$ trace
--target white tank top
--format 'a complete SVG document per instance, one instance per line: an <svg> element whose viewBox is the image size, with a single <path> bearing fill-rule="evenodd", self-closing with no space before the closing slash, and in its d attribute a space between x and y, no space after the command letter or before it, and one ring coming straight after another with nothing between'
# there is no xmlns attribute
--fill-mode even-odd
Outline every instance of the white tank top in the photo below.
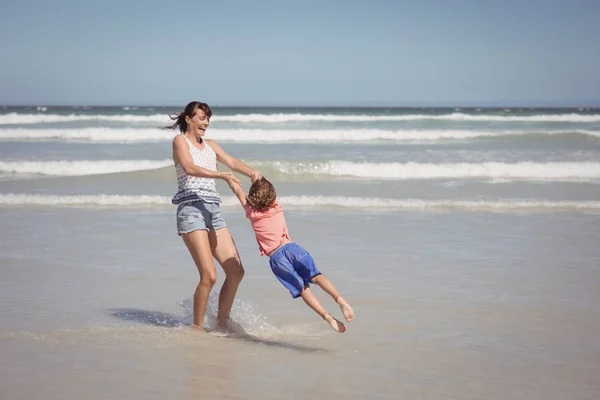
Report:
<svg viewBox="0 0 600 400"><path fill-rule="evenodd" d="M215 179L192 176L186 174L180 163L175 166L178 184L178 191L172 199L172 204L190 203L188 202L203 201L209 203L221 203L221 199L216 187ZM212 148L204 141L204 149L200 150L191 143L188 138L184 136L189 145L189 150L194 164L200 167L213 171L217 171L217 161L216 154Z"/></svg>

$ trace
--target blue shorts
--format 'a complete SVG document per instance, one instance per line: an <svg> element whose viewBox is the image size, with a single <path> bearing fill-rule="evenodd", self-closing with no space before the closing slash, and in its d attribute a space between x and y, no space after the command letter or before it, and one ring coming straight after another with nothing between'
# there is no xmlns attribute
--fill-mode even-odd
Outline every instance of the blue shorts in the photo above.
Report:
<svg viewBox="0 0 600 400"><path fill-rule="evenodd" d="M270 265L273 272L279 281L290 291L291 295L295 298L299 297L303 289L308 286L312 278L322 273L317 268L311 255L303 248L299 245L293 242L284 245L277 249L270 257Z"/></svg>
<svg viewBox="0 0 600 400"><path fill-rule="evenodd" d="M176 215L177 217L177 231L179 235L200 229L205 230L216 230L227 226L221 212L219 203L209 203L201 201L197 201L192 203L183 203L178 206Z"/></svg>

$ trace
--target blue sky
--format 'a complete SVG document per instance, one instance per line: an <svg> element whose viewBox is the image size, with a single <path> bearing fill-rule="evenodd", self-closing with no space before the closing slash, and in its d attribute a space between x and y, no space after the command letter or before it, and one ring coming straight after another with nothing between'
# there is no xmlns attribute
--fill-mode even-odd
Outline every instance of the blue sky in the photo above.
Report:
<svg viewBox="0 0 600 400"><path fill-rule="evenodd" d="M216 105L347 106L460 105L600 105L600 0L413 0L266 1L42 0L0 0L0 45L2 56L0 79L0 104L97 105L180 105L196 99Z"/></svg>

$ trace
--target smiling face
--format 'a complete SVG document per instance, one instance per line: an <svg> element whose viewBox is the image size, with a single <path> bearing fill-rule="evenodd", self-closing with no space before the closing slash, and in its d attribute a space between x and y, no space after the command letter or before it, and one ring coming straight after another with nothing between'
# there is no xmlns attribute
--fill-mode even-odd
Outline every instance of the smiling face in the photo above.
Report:
<svg viewBox="0 0 600 400"><path fill-rule="evenodd" d="M210 124L210 116L205 113L205 111L200 108L197 108L194 113L193 117L186 116L187 127L187 131L198 138L204 136L206 130Z"/></svg>

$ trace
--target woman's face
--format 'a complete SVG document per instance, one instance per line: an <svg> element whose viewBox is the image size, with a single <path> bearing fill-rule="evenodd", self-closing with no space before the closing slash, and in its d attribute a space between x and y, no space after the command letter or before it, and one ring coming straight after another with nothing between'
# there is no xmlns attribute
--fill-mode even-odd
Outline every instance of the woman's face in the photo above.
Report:
<svg viewBox="0 0 600 400"><path fill-rule="evenodd" d="M188 131L198 137L202 137L205 133L206 130L210 124L210 119L205 113L202 109L196 109L193 117L186 117L186 121L188 124Z"/></svg>

